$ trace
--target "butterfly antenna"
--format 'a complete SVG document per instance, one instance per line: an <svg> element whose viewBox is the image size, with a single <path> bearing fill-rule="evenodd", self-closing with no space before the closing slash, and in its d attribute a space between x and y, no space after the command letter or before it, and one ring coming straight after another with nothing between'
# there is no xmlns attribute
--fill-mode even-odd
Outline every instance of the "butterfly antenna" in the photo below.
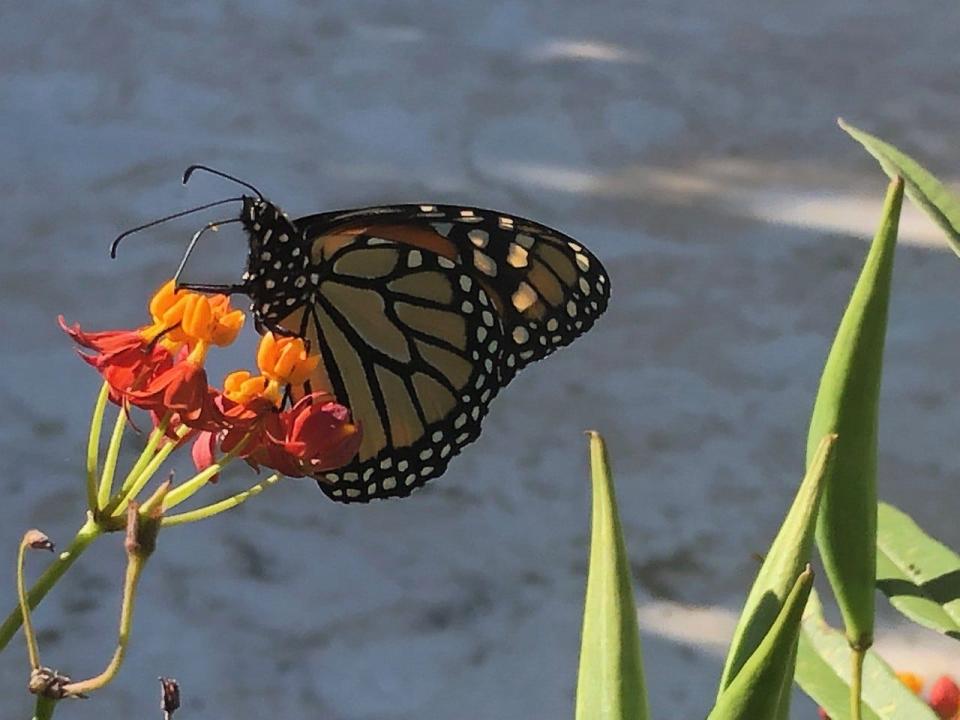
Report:
<svg viewBox="0 0 960 720"><path fill-rule="evenodd" d="M184 171L182 180L183 184L187 184L193 173L198 170L204 171L231 181L252 190L258 197L261 201L265 199L262 193L255 187L251 184L231 175L202 164L195 164L190 166Z"/></svg>
<svg viewBox="0 0 960 720"><path fill-rule="evenodd" d="M240 218L230 218L223 220L215 221L207 224L193 235L186 249L174 276L174 289L179 288L179 280L187 262L202 234L210 230L217 231L219 226L232 223L241 222Z"/></svg>
<svg viewBox="0 0 960 720"><path fill-rule="evenodd" d="M174 219L198 212L217 206L233 202L243 201L243 196L220 200L202 205L186 210L175 213L130 229L122 233L111 243L110 250L110 258L115 259L119 243L125 238L130 235Z"/></svg>

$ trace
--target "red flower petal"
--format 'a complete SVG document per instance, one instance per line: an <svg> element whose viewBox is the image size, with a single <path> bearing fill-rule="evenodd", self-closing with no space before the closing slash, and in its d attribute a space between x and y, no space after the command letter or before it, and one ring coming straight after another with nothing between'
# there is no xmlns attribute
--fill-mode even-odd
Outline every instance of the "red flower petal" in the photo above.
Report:
<svg viewBox="0 0 960 720"><path fill-rule="evenodd" d="M211 423L215 425L218 417L216 406L211 395L204 368L186 360L175 364L151 378L142 390L132 390L127 393L130 402L139 407L155 412L160 415L170 412L177 413L182 422L192 427L203 425L208 430Z"/></svg>
<svg viewBox="0 0 960 720"><path fill-rule="evenodd" d="M191 454L195 467L198 471L202 471L214 464L217 441L217 435L212 432L208 432L204 431L197 434L196 438L191 447Z"/></svg>
<svg viewBox="0 0 960 720"><path fill-rule="evenodd" d="M955 717L960 706L960 689L950 676L943 675L937 679L931 687L929 695L928 704L941 720L951 720Z"/></svg>
<svg viewBox="0 0 960 720"><path fill-rule="evenodd" d="M275 446L289 456L301 469L301 474L310 474L343 466L357 454L362 439L358 426L350 422L349 411L343 406L331 401L327 393L315 393L303 398L289 410L280 415L284 432L281 440L275 435L271 437Z"/></svg>

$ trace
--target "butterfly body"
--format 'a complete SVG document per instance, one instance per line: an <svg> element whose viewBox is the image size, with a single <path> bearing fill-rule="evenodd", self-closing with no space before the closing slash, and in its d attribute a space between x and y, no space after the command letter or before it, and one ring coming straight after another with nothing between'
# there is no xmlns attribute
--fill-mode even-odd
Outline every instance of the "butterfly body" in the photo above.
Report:
<svg viewBox="0 0 960 720"><path fill-rule="evenodd" d="M365 502L378 497L405 496L445 470L451 458L477 437L491 400L524 366L544 357L588 330L607 306L610 282L600 262L581 243L539 223L492 210L446 205L401 205L328 212L291 220L276 206L261 198L244 197L241 217L250 245L246 272L237 290L249 295L258 329L302 336L321 354L322 364L305 387L292 389L292 397L324 389L350 408L364 435L359 455L345 467L316 478L326 495L341 502Z"/></svg>

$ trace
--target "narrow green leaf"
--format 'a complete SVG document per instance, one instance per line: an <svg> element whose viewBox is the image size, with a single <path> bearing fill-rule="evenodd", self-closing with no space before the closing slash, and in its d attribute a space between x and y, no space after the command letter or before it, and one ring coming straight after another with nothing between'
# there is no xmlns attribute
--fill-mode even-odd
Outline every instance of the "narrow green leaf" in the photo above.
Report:
<svg viewBox="0 0 960 720"><path fill-rule="evenodd" d="M818 597L814 591L810 597L804 617L798 646L795 679L802 689L835 720L850 720L850 651L844 634L826 624ZM874 651L868 651L864 660L862 698L862 720L937 720L925 703L900 682L889 666Z"/></svg>
<svg viewBox="0 0 960 720"><path fill-rule="evenodd" d="M591 542L576 701L576 720L644 720L649 717L649 712L642 667L642 658L628 562L616 505L615 493L604 442L598 433L590 432L592 499Z"/></svg>
<svg viewBox="0 0 960 720"><path fill-rule="evenodd" d="M824 478L829 465L836 435L828 435L822 439L790 509L765 558L741 613L727 657L718 692L718 698L736 676L745 662L756 649L774 622L797 577L810 560L815 526Z"/></svg>
<svg viewBox="0 0 960 720"><path fill-rule="evenodd" d="M842 613L848 639L853 646L870 647L873 635L876 552L876 466L878 410L883 355L894 253L904 182L897 178L889 186L882 219L838 330L824 369L812 415L808 438L807 459L809 466L822 436L832 433L839 435L831 465L827 472L817 527L816 540L824 566Z"/></svg>
<svg viewBox="0 0 960 720"><path fill-rule="evenodd" d="M721 694L707 720L756 720L760 718L773 718L780 712L782 695L790 689L789 679L792 675L790 662L794 655L807 598L812 588L813 573L809 565L799 575L769 630L755 651L747 660L729 685Z"/></svg>
<svg viewBox="0 0 960 720"><path fill-rule="evenodd" d="M933 175L913 159L895 147L874 136L844 122L841 118L838 123L846 132L863 145L866 150L877 159L885 172L892 178L898 175L904 179L906 186L906 194L944 230L954 252L960 255L960 197L954 194Z"/></svg>
<svg viewBox="0 0 960 720"><path fill-rule="evenodd" d="M922 531L908 515L885 502L878 505L878 531L877 586L888 598L893 606L915 622L960 640L960 556Z"/></svg>

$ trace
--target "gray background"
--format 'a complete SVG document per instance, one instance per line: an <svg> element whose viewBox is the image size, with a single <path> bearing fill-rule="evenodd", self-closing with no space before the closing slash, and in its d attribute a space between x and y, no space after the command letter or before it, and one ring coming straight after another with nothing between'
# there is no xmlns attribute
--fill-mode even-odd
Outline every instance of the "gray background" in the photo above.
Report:
<svg viewBox="0 0 960 720"><path fill-rule="evenodd" d="M178 175L191 161L215 164L249 179L293 214L376 203L425 201L477 204L537 218L586 242L610 268L614 295L609 313L585 339L520 376L495 404L483 437L425 490L408 500L345 508L328 503L310 482L288 481L220 519L166 533L145 577L130 656L118 682L92 699L60 708L63 718L156 717L157 674L177 675L185 688L183 718L313 717L348 720L560 718L572 712L589 517L584 428L598 428L609 438L641 614L652 703L657 717L697 717L709 707L729 630L749 581L799 479L808 415L823 359L878 215L885 182L873 162L833 124L839 114L908 148L949 180L957 176L956 5L948 2L595 2L339 2L116 3L70 2L0 3L0 128L3 134L0 293L4 350L0 367L0 544L12 573L15 543L34 524L65 542L82 520L82 458L88 411L98 385L54 325L58 312L96 329L141 324L146 295L170 274L200 217L133 238L113 263L104 250L119 229L235 190L201 177L182 189ZM960 266L929 222L911 212L905 219L894 282L881 429L880 491L953 546L960 545L955 498ZM79 677L98 671L112 650L122 559L114 536L93 549L37 613L45 661ZM896 664L928 673L950 671L960 658L952 647L902 627L886 612L880 644ZM245 247L238 232L226 229L204 245L189 268L193 280L233 280L242 270ZM0 717L28 717L25 656L18 640L0 660ZM252 363L253 337L214 364L214 374ZM210 498L253 482L243 469L228 474ZM9 572L0 601L14 602Z"/></svg>

